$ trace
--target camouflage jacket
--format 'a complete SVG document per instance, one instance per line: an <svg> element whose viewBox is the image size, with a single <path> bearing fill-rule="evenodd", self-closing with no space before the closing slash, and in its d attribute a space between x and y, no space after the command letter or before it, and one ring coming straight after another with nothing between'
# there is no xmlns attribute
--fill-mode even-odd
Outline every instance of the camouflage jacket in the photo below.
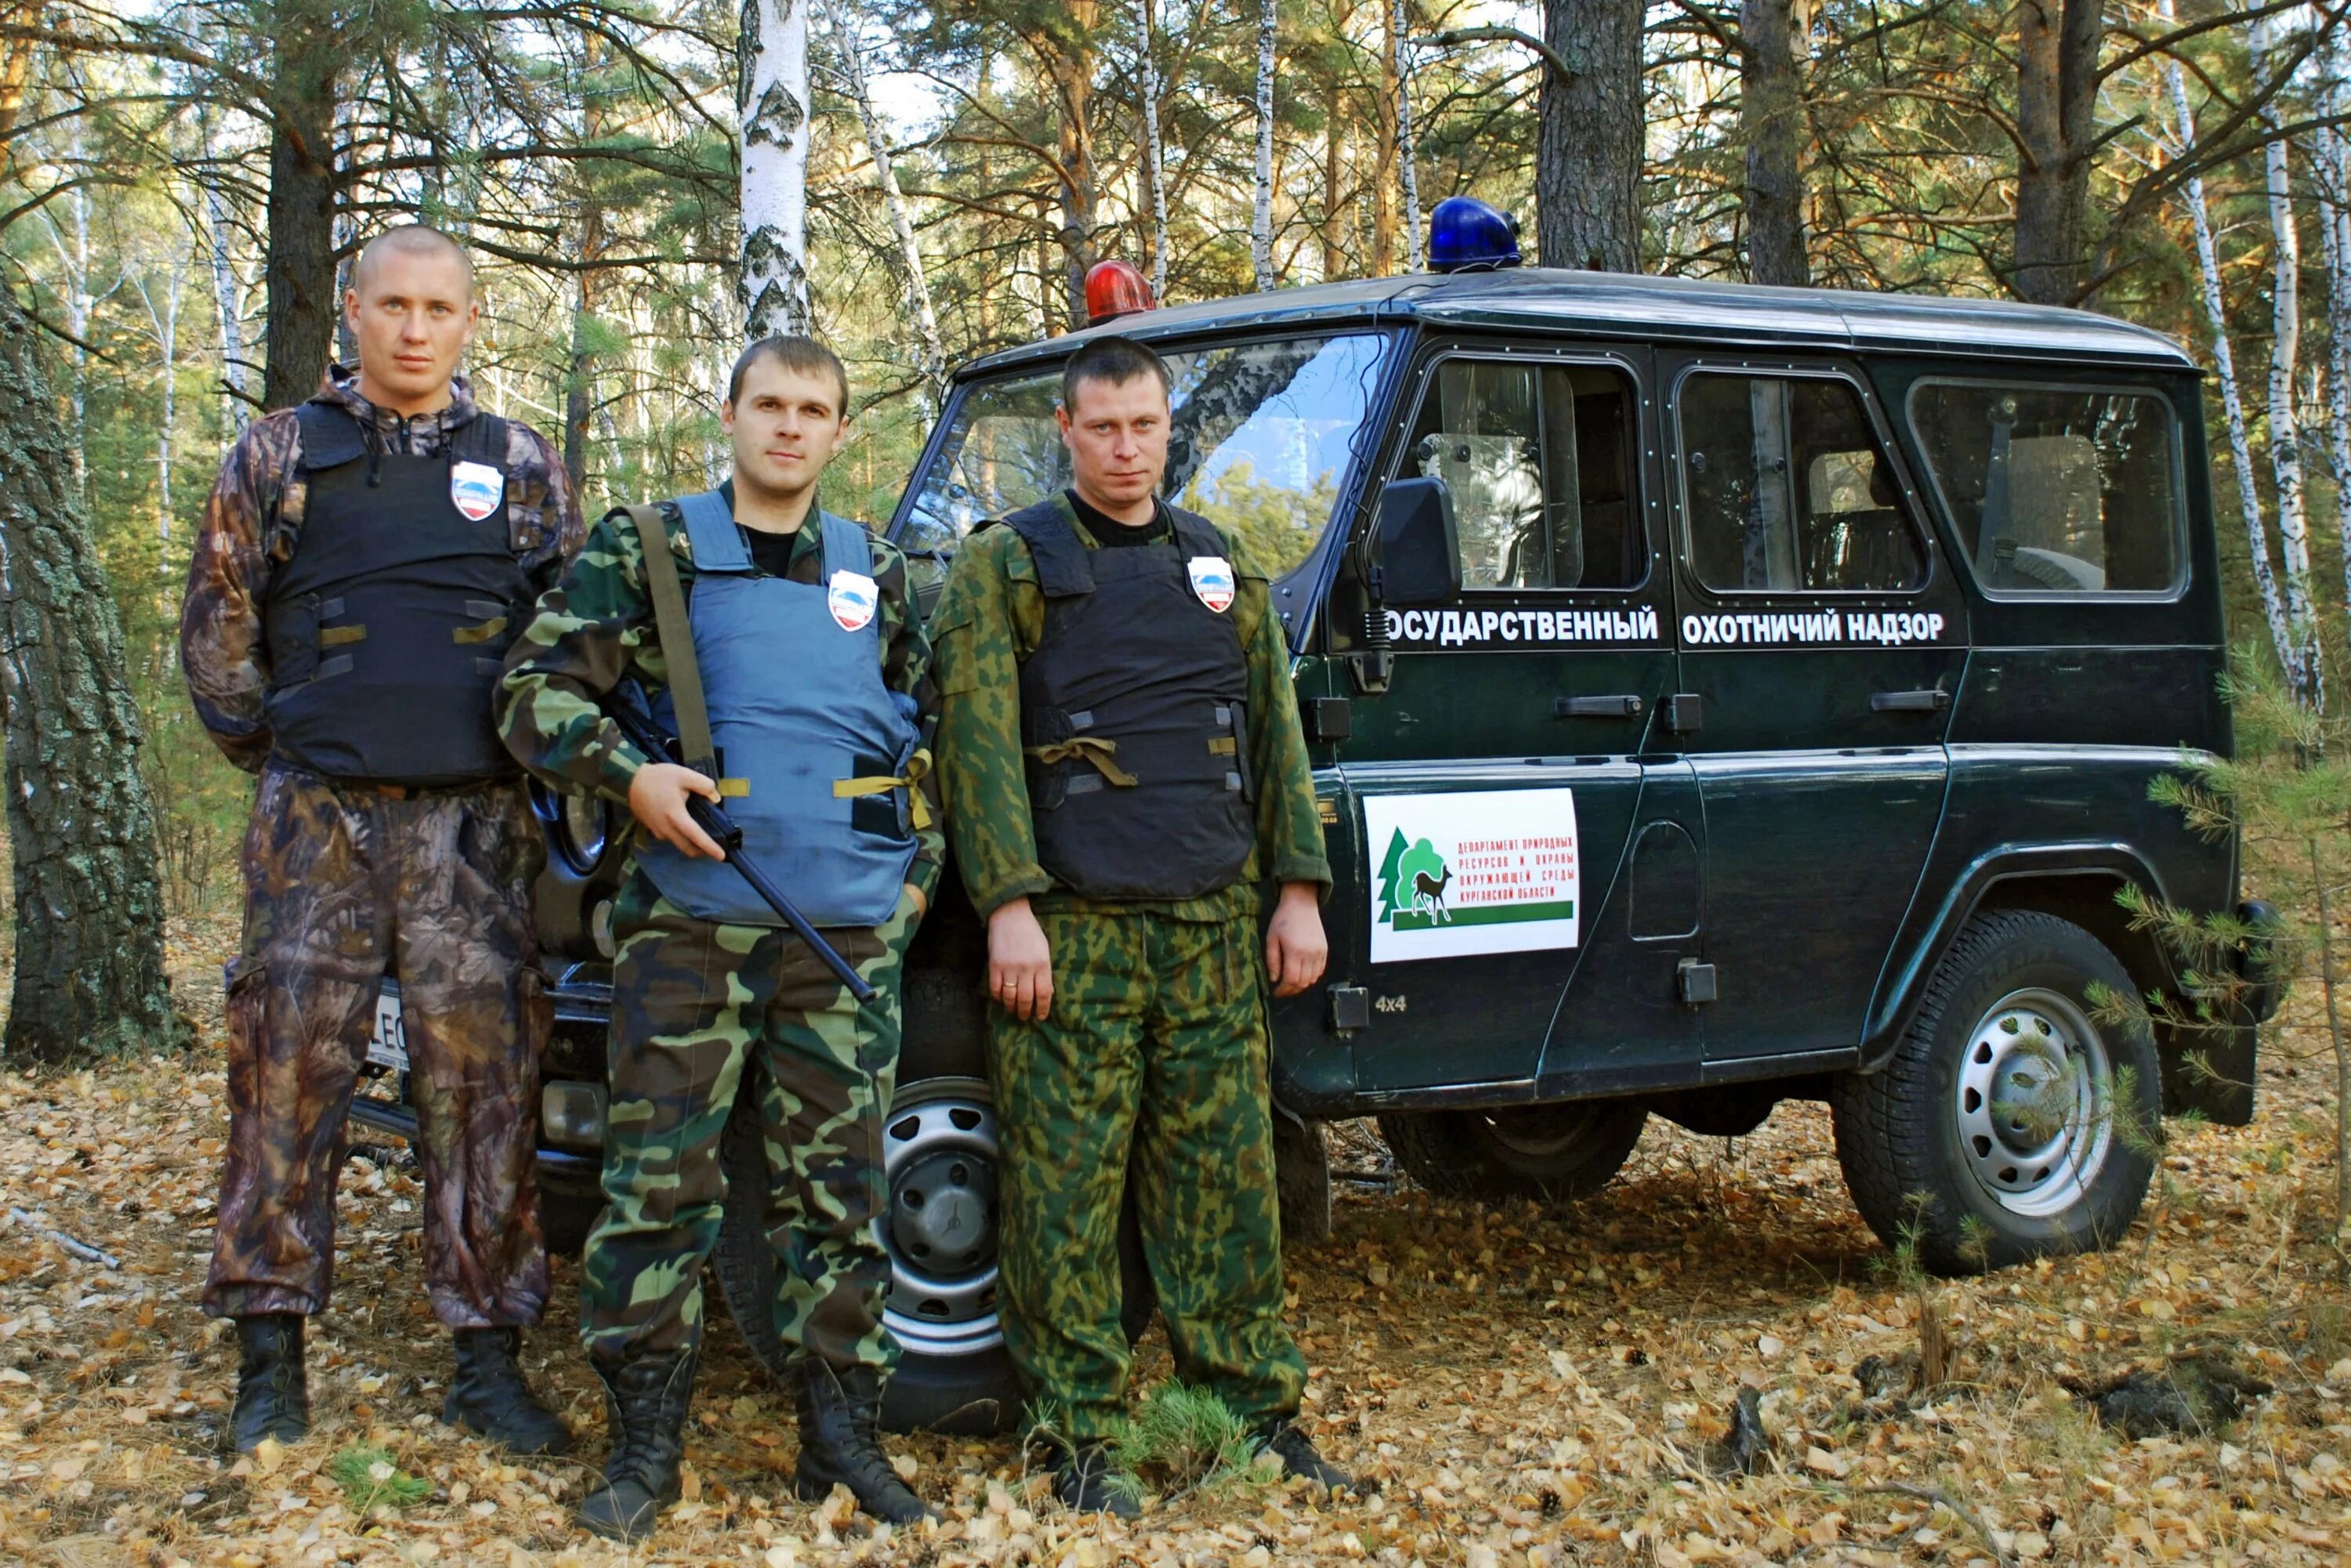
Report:
<svg viewBox="0 0 2351 1568"><path fill-rule="evenodd" d="M650 698L667 685L667 672L644 576L643 538L626 509L615 509L592 527L586 546L558 585L547 591L508 654L498 706L498 727L509 749L534 774L562 790L596 793L624 805L634 773L647 760L598 706L598 699L632 677ZM914 696L922 746L930 746L938 709L930 674L930 647L919 616L913 609L904 556L878 537L872 543L883 680L890 690ZM920 829L913 882L929 898L946 852L935 779L925 778L918 785L929 805L930 826ZM811 585L824 581L820 530L803 527L792 544L787 576ZM682 583L690 597L694 568L689 536L676 504L664 501L663 510Z"/></svg>
<svg viewBox="0 0 2351 1568"><path fill-rule="evenodd" d="M1029 804L1019 704L1019 666L1042 641L1045 605L1028 544L1012 529L997 526L965 539L931 622L941 708L938 734L939 773L955 852L967 890L983 916L1015 897L1030 896L1043 908L1085 909L1090 902L1060 892L1038 862ZM1238 582L1231 614L1243 645L1248 669L1250 759L1259 786L1257 844L1235 887L1196 899L1115 906L1150 909L1189 920L1220 920L1256 909L1260 881L1331 883L1311 772L1290 676L1290 661L1279 618L1271 613L1268 576L1231 533L1220 528ZM1088 549L1099 548L1063 500L1064 517Z"/></svg>
<svg viewBox="0 0 2351 1568"><path fill-rule="evenodd" d="M270 672L261 612L272 573L291 558L302 528L308 489L295 410L269 413L247 426L226 455L195 538L181 624L181 656L197 716L231 762L257 772L272 748L262 706ZM508 421L507 500L511 540L523 567L544 588L580 548L586 529L559 454L545 438L520 422ZM453 402L436 413L407 418L371 406L358 392L356 373L337 366L319 394L374 423L390 452L431 455L440 453L451 432L473 419L478 410L466 380L453 381Z"/></svg>

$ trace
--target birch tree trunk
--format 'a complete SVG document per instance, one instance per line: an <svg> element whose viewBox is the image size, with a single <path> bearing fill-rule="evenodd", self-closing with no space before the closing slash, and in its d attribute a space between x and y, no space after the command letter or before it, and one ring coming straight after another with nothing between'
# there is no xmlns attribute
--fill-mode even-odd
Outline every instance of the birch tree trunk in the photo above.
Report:
<svg viewBox="0 0 2351 1568"><path fill-rule="evenodd" d="M1405 207L1404 219L1407 272L1417 273L1423 269L1423 244L1411 94L1412 81L1407 39L1405 0L1392 0L1391 40L1395 52L1397 150Z"/></svg>
<svg viewBox="0 0 2351 1568"><path fill-rule="evenodd" d="M867 66L853 15L838 6L832 13L833 29L841 47L844 75L861 118L872 160L908 277L909 297L914 316L918 368L928 385L935 406L943 396L946 386L946 358L909 207L894 174L887 136L872 100Z"/></svg>
<svg viewBox="0 0 2351 1568"><path fill-rule="evenodd" d="M1141 0L1140 88L1144 134L1144 172L1147 182L1152 235L1151 255L1151 281L1154 300L1164 301L1165 296L1169 240L1165 180L1165 153L1159 99L1161 88L1155 56L1155 19L1153 0Z"/></svg>
<svg viewBox="0 0 2351 1568"><path fill-rule="evenodd" d="M2294 663L2294 640L2268 545L2267 531L2251 451L2247 420L2226 325L2226 311L2215 241L2201 177L2192 177L2184 184L2183 200L2191 219L2201 276L2202 297L2253 572L2273 647L2283 669ZM2174 116L2174 152L2183 153L2193 142L2194 126L2180 65L2167 61L2168 89ZM2167 5L2160 13L2168 19L2170 10Z"/></svg>
<svg viewBox="0 0 2351 1568"><path fill-rule="evenodd" d="M1272 179L1273 175L1274 86L1277 33L1277 0L1260 0L1256 89L1257 131L1255 171L1255 196L1251 236L1251 252L1257 289L1261 292L1272 291L1278 282L1273 263Z"/></svg>
<svg viewBox="0 0 2351 1568"><path fill-rule="evenodd" d="M2344 139L2335 126L2328 124L2316 131L2323 257L2327 288L2328 383L2331 393L2325 400L2328 416L2330 457L2335 484L2337 524L2346 590L2346 603L2351 603L2351 194ZM2344 107L2343 59L2335 37L2331 34L2321 57L2322 108L2326 114L2340 114Z"/></svg>
<svg viewBox="0 0 2351 1568"><path fill-rule="evenodd" d="M71 455L38 362L35 330L12 297L0 290L0 696L5 696L6 824L14 854L16 940L13 997L3 1051L11 1063L65 1062L190 1042L189 1024L174 1010L162 960L162 916L152 802L136 762L141 738L135 700L123 678L124 651L115 602L79 503L70 487Z"/></svg>
<svg viewBox="0 0 2351 1568"><path fill-rule="evenodd" d="M2294 655L2285 671L2298 698L2316 711L2324 711L2324 690L2319 633L2311 591L2307 521L2300 438L2294 402L2300 329L2298 290L2300 266L2298 235L2293 209L2287 142L2278 138L2265 146L2266 189L2273 241L2273 335L2268 389L2269 452L2277 496L2278 523L2284 575L2285 612ZM2264 23L2255 23L2252 51L2256 59L2269 53L2275 33ZM2273 112L2263 117L2273 131L2276 123Z"/></svg>
<svg viewBox="0 0 2351 1568"><path fill-rule="evenodd" d="M156 459L158 480L158 538L167 545L172 538L173 442L176 421L176 385L178 326L187 259L176 253L171 261L160 303L149 283L142 277L138 286L154 332L161 359L161 417L156 441Z"/></svg>
<svg viewBox="0 0 2351 1568"><path fill-rule="evenodd" d="M223 429L225 436L232 441L246 423L247 370L242 322L243 284L232 257L231 229L226 199L215 186L203 189L204 226L214 308L216 312L223 398ZM204 130L206 152L211 149L209 125Z"/></svg>
<svg viewBox="0 0 2351 1568"><path fill-rule="evenodd" d="M801 0L744 0L739 22L737 100L741 127L741 242L738 288L747 340L808 329L810 319L806 268L806 183L809 94L807 69L807 17Z"/></svg>

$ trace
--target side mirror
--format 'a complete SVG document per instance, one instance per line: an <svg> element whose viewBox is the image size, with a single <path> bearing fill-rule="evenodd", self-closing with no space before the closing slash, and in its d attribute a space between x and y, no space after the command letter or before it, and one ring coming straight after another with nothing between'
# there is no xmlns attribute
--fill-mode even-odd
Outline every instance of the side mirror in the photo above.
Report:
<svg viewBox="0 0 2351 1568"><path fill-rule="evenodd" d="M1462 584L1456 521L1449 488L1441 477L1415 477L1389 482L1380 496L1375 528L1380 565L1380 598L1386 603L1407 607L1452 602L1462 593Z"/></svg>

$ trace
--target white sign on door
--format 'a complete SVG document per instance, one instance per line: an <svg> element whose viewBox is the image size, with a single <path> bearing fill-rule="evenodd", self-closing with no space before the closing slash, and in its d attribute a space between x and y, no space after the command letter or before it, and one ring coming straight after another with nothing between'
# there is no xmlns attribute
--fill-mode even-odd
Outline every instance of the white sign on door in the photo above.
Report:
<svg viewBox="0 0 2351 1568"><path fill-rule="evenodd" d="M1371 880L1371 962L1383 963L1478 954L1574 947L1580 940L1580 866L1573 789L1557 789L1364 796L1363 803L1374 873Z"/></svg>

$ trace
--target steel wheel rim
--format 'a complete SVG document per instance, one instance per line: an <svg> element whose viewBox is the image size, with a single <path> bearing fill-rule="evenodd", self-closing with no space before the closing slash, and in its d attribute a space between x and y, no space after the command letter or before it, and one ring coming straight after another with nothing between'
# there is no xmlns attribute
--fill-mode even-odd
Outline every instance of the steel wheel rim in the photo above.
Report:
<svg viewBox="0 0 2351 1568"><path fill-rule="evenodd" d="M2110 1157L2114 1142L2112 1065L2099 1031L2078 1002L2047 988L2029 988L2011 993L1983 1013L1968 1036L1951 1101L1961 1156L1971 1179L1993 1204L2020 1217L2041 1218L2063 1212L2082 1201Z"/></svg>
<svg viewBox="0 0 2351 1568"><path fill-rule="evenodd" d="M942 1357L977 1354L1003 1343L995 1302L998 1276L995 1234L998 1143L988 1086L978 1079L924 1080L893 1104L884 1125L884 1161L890 1205L876 1230L892 1264L891 1290L884 1307L885 1323L906 1354Z"/></svg>
<svg viewBox="0 0 2351 1568"><path fill-rule="evenodd" d="M1483 1119L1491 1136L1501 1145L1524 1159L1551 1160L1573 1152L1590 1139L1597 1117L1593 1107L1587 1105L1518 1107L1486 1113Z"/></svg>

